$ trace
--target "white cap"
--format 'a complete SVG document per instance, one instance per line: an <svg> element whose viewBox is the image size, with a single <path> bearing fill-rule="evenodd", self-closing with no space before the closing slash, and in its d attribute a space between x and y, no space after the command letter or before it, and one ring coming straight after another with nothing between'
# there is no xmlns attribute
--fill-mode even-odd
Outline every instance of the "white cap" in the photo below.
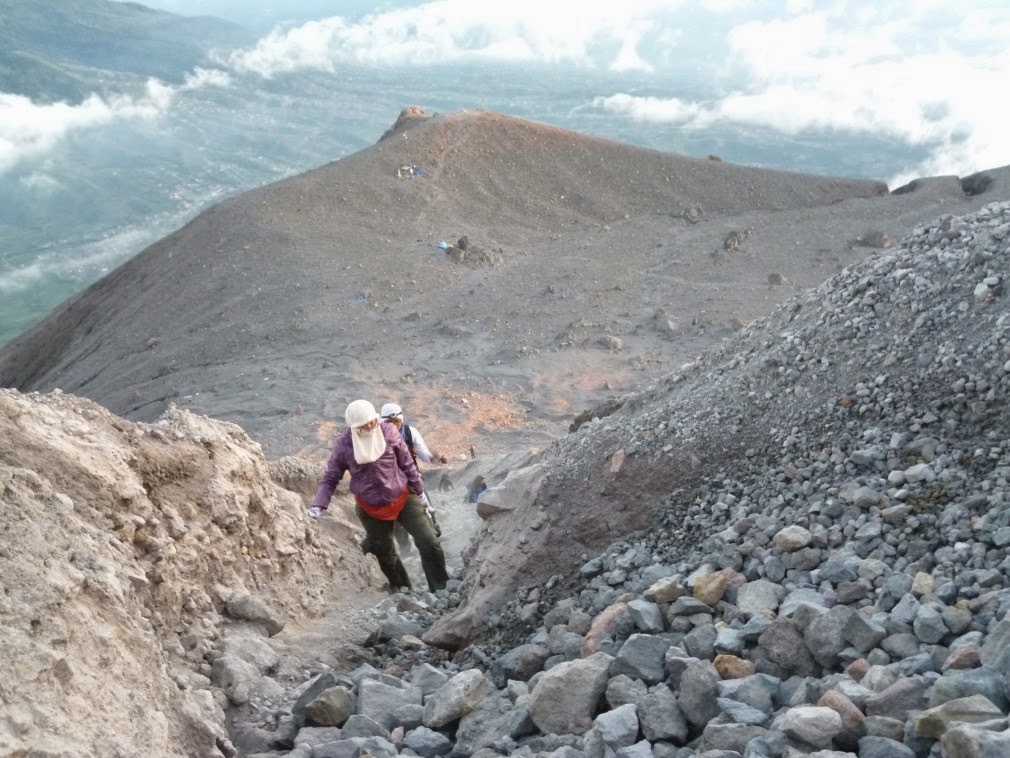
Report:
<svg viewBox="0 0 1010 758"><path fill-rule="evenodd" d="M357 400L349 404L345 412L345 419L349 427L355 428L362 426L377 418L374 407L369 401L363 400Z"/></svg>
<svg viewBox="0 0 1010 758"><path fill-rule="evenodd" d="M390 419L402 416L402 409L398 404L392 403L385 403L380 410L380 415L382 419Z"/></svg>

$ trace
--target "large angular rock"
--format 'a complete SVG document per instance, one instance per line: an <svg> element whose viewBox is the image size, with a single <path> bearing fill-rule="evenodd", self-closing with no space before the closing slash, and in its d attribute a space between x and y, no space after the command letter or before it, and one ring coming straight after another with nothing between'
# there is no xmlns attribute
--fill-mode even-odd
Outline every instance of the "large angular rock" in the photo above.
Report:
<svg viewBox="0 0 1010 758"><path fill-rule="evenodd" d="M430 728L437 729L461 718L473 710L482 699L495 688L487 677L479 669L468 669L453 676L441 687L425 699L423 723Z"/></svg>
<svg viewBox="0 0 1010 758"><path fill-rule="evenodd" d="M396 687L382 682L366 678L361 680L358 687L357 713L368 717L380 724L388 731L396 726L394 712L403 705L412 704L420 704L422 700L422 694L419 688L407 686Z"/></svg>
<svg viewBox="0 0 1010 758"><path fill-rule="evenodd" d="M1004 758L1010 754L1010 730L1004 729L1000 730L990 729L983 725L957 723L950 726L944 733L940 740L945 758Z"/></svg>
<svg viewBox="0 0 1010 758"><path fill-rule="evenodd" d="M835 737L843 728L842 717L830 707L814 706L799 706L788 710L775 719L773 727L783 732L791 738L814 748L827 748Z"/></svg>
<svg viewBox="0 0 1010 758"><path fill-rule="evenodd" d="M481 748L490 746L496 741L509 735L514 711L512 701L504 691L498 691L484 698L470 711L461 718L456 732L454 749L456 753L469 755Z"/></svg>
<svg viewBox="0 0 1010 758"><path fill-rule="evenodd" d="M687 659L684 670L681 675L678 697L678 705L687 719L693 726L701 728L718 715L719 711L717 699L719 676L712 662L693 659Z"/></svg>
<svg viewBox="0 0 1010 758"><path fill-rule="evenodd" d="M981 695L973 695L968 697L949 701L937 707L928 709L916 715L913 721L916 733L920 736L938 740L952 725L958 723L976 724L1004 719L1004 714L987 698Z"/></svg>
<svg viewBox="0 0 1010 758"><path fill-rule="evenodd" d="M584 659L561 663L545 672L533 688L529 705L531 719L544 734L583 734L591 727L598 704L605 691L613 657L605 653L599 652Z"/></svg>
<svg viewBox="0 0 1010 758"><path fill-rule="evenodd" d="M656 684L665 678L664 657L671 644L669 639L661 636L648 634L633 634L625 642L618 651L611 668L611 675L624 674L632 678L641 680L650 685Z"/></svg>
<svg viewBox="0 0 1010 758"><path fill-rule="evenodd" d="M785 678L791 675L808 676L817 676L820 672L820 668L807 648L800 630L790 619L779 618L775 620L771 626L760 635L758 645L766 657L780 669Z"/></svg>
<svg viewBox="0 0 1010 758"><path fill-rule="evenodd" d="M673 693L665 684L658 684L638 701L638 717L643 735L651 742L662 741L670 741L682 744L687 738L689 727Z"/></svg>

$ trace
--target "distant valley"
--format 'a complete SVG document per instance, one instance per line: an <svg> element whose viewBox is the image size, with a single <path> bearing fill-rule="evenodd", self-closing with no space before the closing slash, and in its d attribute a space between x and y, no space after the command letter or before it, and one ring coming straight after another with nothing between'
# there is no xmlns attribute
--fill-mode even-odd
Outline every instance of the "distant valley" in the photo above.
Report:
<svg viewBox="0 0 1010 758"><path fill-rule="evenodd" d="M152 9L136 3L111 2L107 0L20 0L13 3L0 4L0 92L21 95L41 103L64 101L76 103L94 93L121 92L151 76L176 85L195 67L209 64L208 51L216 48L224 50L255 43L255 32L213 17L188 18Z"/></svg>

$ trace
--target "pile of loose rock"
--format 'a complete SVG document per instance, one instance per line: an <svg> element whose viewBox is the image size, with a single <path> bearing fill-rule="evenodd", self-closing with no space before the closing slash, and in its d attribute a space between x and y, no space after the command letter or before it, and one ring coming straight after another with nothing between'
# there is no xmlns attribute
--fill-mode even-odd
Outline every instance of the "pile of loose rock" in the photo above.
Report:
<svg viewBox="0 0 1010 758"><path fill-rule="evenodd" d="M915 231L899 248L844 272L706 356L635 405L639 410L587 422L549 453L576 465L581 436L619 428L630 454L649 454L645 440L666 429L686 441L718 425L749 440L745 456L726 461L722 475L688 492L671 493L654 530L627 538L585 562L576 575L526 589L489 624L489 639L449 657L424 648L417 638L435 615L458 600L452 593L390 599L372 665L347 674L322 672L261 736L260 753L321 758L363 755L591 756L705 758L924 758L931 756L990 758L1010 755L1010 317L1005 279L1010 265L1010 203L999 203L966 218L946 218Z"/></svg>

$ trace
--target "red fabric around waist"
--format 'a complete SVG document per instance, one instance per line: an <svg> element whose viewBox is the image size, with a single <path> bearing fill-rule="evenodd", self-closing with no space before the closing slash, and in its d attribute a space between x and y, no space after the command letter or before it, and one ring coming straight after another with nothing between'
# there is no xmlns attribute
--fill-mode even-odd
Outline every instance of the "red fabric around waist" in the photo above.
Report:
<svg viewBox="0 0 1010 758"><path fill-rule="evenodd" d="M365 512L368 515L379 520L388 521L395 521L406 504L409 492L409 488L405 487L402 493L389 503L377 505L370 504L355 495L355 501Z"/></svg>

